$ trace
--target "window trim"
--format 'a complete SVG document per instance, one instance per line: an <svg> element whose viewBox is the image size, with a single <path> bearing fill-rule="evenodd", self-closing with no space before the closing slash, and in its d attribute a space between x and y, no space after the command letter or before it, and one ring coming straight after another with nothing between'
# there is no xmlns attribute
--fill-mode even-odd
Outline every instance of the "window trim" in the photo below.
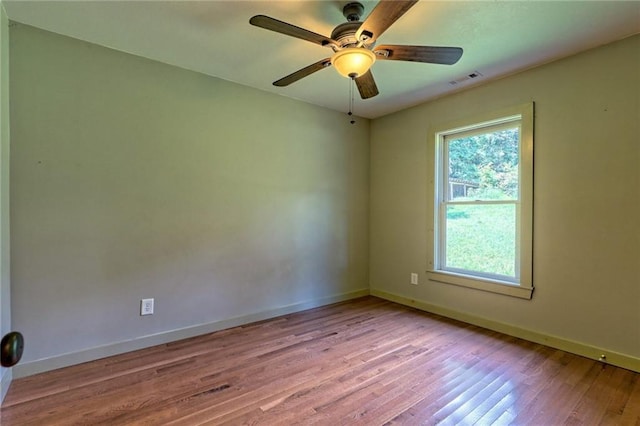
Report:
<svg viewBox="0 0 640 426"><path fill-rule="evenodd" d="M432 239L431 255L428 264L427 276L429 280L527 299L532 298L533 288L533 257L532 253L533 231L533 134L534 104L532 102L501 110L487 113L466 119L435 126L430 133L433 138L433 164L434 178L432 188L434 201L430 228ZM447 189L443 187L446 183L443 172L444 136L454 134L459 135L485 128L499 126L505 123L512 122L519 117L520 122L519 191L519 199L515 203L519 217L516 250L519 273L519 281L502 280L488 274L471 275L454 271L437 269L441 246L441 237L439 233L439 224L443 221L440 204L441 197L447 195Z"/></svg>

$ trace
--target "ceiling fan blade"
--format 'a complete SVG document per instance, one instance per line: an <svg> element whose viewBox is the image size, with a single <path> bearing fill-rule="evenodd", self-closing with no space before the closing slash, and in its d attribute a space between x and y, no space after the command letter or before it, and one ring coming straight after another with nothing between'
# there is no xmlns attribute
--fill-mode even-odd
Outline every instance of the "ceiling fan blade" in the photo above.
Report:
<svg viewBox="0 0 640 426"><path fill-rule="evenodd" d="M373 76L370 70L361 76L355 79L356 84L362 99L368 99L373 97L379 94L379 92Z"/></svg>
<svg viewBox="0 0 640 426"><path fill-rule="evenodd" d="M394 60L442 64L450 65L454 64L459 60L463 53L463 49L458 47L444 47L422 46L398 45L381 45L375 47L376 58L382 60Z"/></svg>
<svg viewBox="0 0 640 426"><path fill-rule="evenodd" d="M356 34L356 39L363 42L368 45L372 43L397 20L415 4L419 0L381 0L371 12L357 31Z"/></svg>
<svg viewBox="0 0 640 426"><path fill-rule="evenodd" d="M332 64L330 58L327 58L322 60L301 69L274 82L273 85L280 87L287 86L297 81L318 71L328 67Z"/></svg>
<svg viewBox="0 0 640 426"><path fill-rule="evenodd" d="M263 15L257 15L252 17L249 21L252 25L307 41L324 46L333 44L337 46L338 44L335 40L313 32L273 18Z"/></svg>

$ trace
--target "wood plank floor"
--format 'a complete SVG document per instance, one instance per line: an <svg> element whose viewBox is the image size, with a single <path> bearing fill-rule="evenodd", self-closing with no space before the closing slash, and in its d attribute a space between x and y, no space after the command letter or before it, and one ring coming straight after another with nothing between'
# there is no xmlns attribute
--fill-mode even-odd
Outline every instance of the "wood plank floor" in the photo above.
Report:
<svg viewBox="0 0 640 426"><path fill-rule="evenodd" d="M324 307L24 378L13 382L1 411L1 425L64 425L68 424L113 425L145 424L156 425L281 425L304 424L333 425L412 425L416 424L541 425L640 425L640 374L602 364L582 357L415 310L372 297Z"/></svg>

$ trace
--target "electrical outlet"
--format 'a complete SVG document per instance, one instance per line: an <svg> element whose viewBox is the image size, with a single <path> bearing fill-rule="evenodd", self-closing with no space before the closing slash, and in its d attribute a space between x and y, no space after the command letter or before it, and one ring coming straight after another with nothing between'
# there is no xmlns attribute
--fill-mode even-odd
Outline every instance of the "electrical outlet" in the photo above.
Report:
<svg viewBox="0 0 640 426"><path fill-rule="evenodd" d="M416 273L411 273L411 284L416 285L418 285L418 274Z"/></svg>
<svg viewBox="0 0 640 426"><path fill-rule="evenodd" d="M148 299L143 299L141 300L140 309L140 314L141 316L148 315L152 315L154 312L154 301L153 297Z"/></svg>

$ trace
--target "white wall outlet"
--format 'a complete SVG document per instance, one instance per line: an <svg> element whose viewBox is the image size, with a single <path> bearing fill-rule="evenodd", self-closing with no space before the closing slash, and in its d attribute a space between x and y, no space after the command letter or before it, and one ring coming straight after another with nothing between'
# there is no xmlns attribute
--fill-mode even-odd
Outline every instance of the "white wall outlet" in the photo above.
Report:
<svg viewBox="0 0 640 426"><path fill-rule="evenodd" d="M416 273L411 273L411 284L416 285L418 285L418 274Z"/></svg>
<svg viewBox="0 0 640 426"><path fill-rule="evenodd" d="M140 309L140 314L141 316L148 315L152 315L154 312L154 301L153 297L148 299L143 299L141 300Z"/></svg>

